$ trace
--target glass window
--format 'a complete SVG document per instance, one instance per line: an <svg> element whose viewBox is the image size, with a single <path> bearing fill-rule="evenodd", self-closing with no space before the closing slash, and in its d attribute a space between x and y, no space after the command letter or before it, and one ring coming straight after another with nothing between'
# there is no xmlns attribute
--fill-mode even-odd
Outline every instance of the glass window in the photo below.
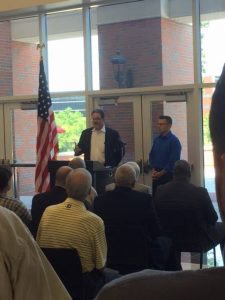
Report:
<svg viewBox="0 0 225 300"><path fill-rule="evenodd" d="M50 92L80 91L85 89L84 66L84 49L82 17L82 10L81 10L58 13L47 15L48 39L48 60L49 64L48 68L49 74L49 86Z"/></svg>
<svg viewBox="0 0 225 300"><path fill-rule="evenodd" d="M39 39L39 34L38 17L33 17L31 18L27 18L0 22L0 37L1 41L0 48L0 63L1 67L0 78L0 96L22 95L26 94L30 95L37 94L38 86L39 58L39 51L35 50Z"/></svg>
<svg viewBox="0 0 225 300"><path fill-rule="evenodd" d="M92 50L93 82L94 89L98 89L98 81L100 89L126 88L136 87L169 85L186 84L193 83L193 53L192 30L192 1L189 0L184 3L180 1L144 1L91 8ZM95 67L98 63L99 68Z"/></svg>
<svg viewBox="0 0 225 300"><path fill-rule="evenodd" d="M200 0L201 8L200 7L201 14L201 43L202 47L201 51L202 75L202 81L205 83L209 83L216 82L220 75L225 61L224 52L225 54L225 40L221 37L225 36L225 19L224 15L225 9L225 2L216 0L212 1Z"/></svg>
<svg viewBox="0 0 225 300"><path fill-rule="evenodd" d="M59 145L59 149L58 160L71 160L74 155L74 151L75 143L78 143L81 133L86 127L86 117L85 98L82 96L73 97L57 98L52 99L53 109L55 113L55 119L57 127Z"/></svg>
<svg viewBox="0 0 225 300"><path fill-rule="evenodd" d="M206 88L202 90L203 106L203 134L204 140L203 138L204 144L204 172L205 186L207 189L210 195L212 201L217 211L217 212L219 216L219 212L216 198L215 185L215 180L214 161L213 156L211 139L209 129L209 113L211 105L211 101L214 90L214 88Z"/></svg>

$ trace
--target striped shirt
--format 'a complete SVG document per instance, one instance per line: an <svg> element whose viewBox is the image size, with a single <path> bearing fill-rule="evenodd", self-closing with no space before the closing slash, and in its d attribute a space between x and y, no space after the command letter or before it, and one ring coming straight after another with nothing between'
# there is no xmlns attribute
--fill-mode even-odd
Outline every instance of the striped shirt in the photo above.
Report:
<svg viewBox="0 0 225 300"><path fill-rule="evenodd" d="M29 226L31 221L31 216L25 205L24 206L23 202L16 199L11 198L7 197L0 196L0 206L4 207L14 212L27 226Z"/></svg>
<svg viewBox="0 0 225 300"><path fill-rule="evenodd" d="M45 211L40 222L37 235L37 241L40 247L61 248L76 248L80 257L83 272L91 272L94 268L99 269L104 268L106 261L107 248L104 229L104 225L102 219L93 213L87 210L82 202L68 197L64 202L57 205L49 206Z"/></svg>

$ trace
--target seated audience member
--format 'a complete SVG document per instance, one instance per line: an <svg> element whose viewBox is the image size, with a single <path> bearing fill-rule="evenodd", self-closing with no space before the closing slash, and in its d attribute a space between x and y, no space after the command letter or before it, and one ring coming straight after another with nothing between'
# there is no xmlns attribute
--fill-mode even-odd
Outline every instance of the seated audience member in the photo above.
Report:
<svg viewBox="0 0 225 300"><path fill-rule="evenodd" d="M188 271L170 272L154 270L146 270L124 276L111 282L104 286L95 299L96 300L122 300L126 299L133 300L147 300L151 299L158 300L202 300L223 299L225 291L224 283L225 273L225 268L212 268L208 269L203 269L195 271Z"/></svg>
<svg viewBox="0 0 225 300"><path fill-rule="evenodd" d="M148 270L125 276L106 285L100 292L95 300L120 300L125 299L134 300L138 299L147 300L152 298L155 300L172 300L177 299L190 300L202 300L223 299L225 292L224 284L225 272L225 267L220 268L213 268L194 271L167 272ZM216 177L216 185L217 199L223 221L225 218L225 135L225 131L221 129L224 127L225 101L225 65L222 74L218 82L213 96L210 113L210 131L212 139Z"/></svg>
<svg viewBox="0 0 225 300"><path fill-rule="evenodd" d="M86 199L84 199L88 202L85 202L87 208L90 210L92 210L94 200L97 195L97 191L95 190L93 186L91 186L91 190L89 194L88 194ZM69 166L73 169L82 168L86 169L86 165L84 160L83 160L79 157L75 157L69 162ZM87 207L87 203L89 203L89 206Z"/></svg>
<svg viewBox="0 0 225 300"><path fill-rule="evenodd" d="M13 198L7 197L7 194L11 187L11 183L12 173L10 169L6 166L0 166L0 206L2 206L12 211L20 217L20 218L23 222L25 224L30 228L31 222L31 216L29 212L23 203L23 202Z"/></svg>
<svg viewBox="0 0 225 300"><path fill-rule="evenodd" d="M106 232L110 232L110 229L116 225L122 228L125 224L131 226L136 226L143 229L149 241L149 254L151 250L150 260L152 260L152 264L151 267L156 268L171 268L166 266L167 260L170 255L170 241L165 238L160 239L159 237L161 233L160 227L153 203L151 195L133 190L132 189L135 183L136 174L133 168L129 164L125 164L117 168L115 175L115 182L116 186L114 190L106 192L103 194L95 198L94 205L94 212L102 218L106 228ZM160 245L164 245L162 250ZM162 256L159 255L161 250ZM171 264L172 266L172 259Z"/></svg>
<svg viewBox="0 0 225 300"><path fill-rule="evenodd" d="M53 206L49 206L45 211L40 222L37 235L37 241L40 247L61 248L76 248L79 254L84 275L85 283L88 286L90 294L93 296L104 283L104 269L106 261L107 246L105 238L104 225L102 219L93 213L87 210L84 205L84 201L89 193L91 187L92 179L90 174L87 170L79 168L71 172L66 179L66 189L68 197L64 202ZM92 290L89 282L93 283Z"/></svg>
<svg viewBox="0 0 225 300"><path fill-rule="evenodd" d="M34 236L36 236L37 230L43 213L48 206L58 204L62 202L67 198L67 194L65 188L66 179L67 175L73 170L70 167L66 166L62 166L57 170L55 180L55 185L52 189L51 191L46 192L38 194L33 197L31 209L32 221L32 227Z"/></svg>
<svg viewBox="0 0 225 300"><path fill-rule="evenodd" d="M151 187L138 182L138 179L140 175L140 169L139 165L135 162L131 161L128 162L124 164L127 164L134 168L135 174L136 174L135 179L136 180L134 185L133 190L140 191L138 192L143 192L149 194L151 194ZM115 187L115 183L111 183L111 184L106 185L105 189L106 191L110 191L114 189Z"/></svg>
<svg viewBox="0 0 225 300"><path fill-rule="evenodd" d="M207 239L203 237L202 243L204 243L205 247L208 248L212 247L220 243L222 252L223 252L225 240L225 226L221 223L217 223L218 217L216 212L213 206L209 195L206 189L202 187L197 187L190 182L191 176L191 170L190 166L188 162L184 160L180 160L175 163L174 171L173 180L163 185L159 186L156 193L155 200L156 209L159 210L168 207L167 203L169 202L170 208L183 207L184 210L188 210L193 208L193 210L199 219L201 226L207 234ZM187 223L187 228L189 225Z"/></svg>
<svg viewBox="0 0 225 300"><path fill-rule="evenodd" d="M27 229L16 215L10 211L2 207L0 209L0 292L0 299L5 300L51 300L70 300L71 298L47 260Z"/></svg>

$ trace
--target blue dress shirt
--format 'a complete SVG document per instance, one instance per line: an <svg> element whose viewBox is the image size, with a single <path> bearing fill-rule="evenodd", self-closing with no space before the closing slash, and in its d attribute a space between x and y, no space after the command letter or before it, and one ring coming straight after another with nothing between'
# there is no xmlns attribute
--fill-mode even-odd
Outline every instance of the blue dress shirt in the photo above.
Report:
<svg viewBox="0 0 225 300"><path fill-rule="evenodd" d="M150 167L157 170L164 170L171 173L173 172L175 162L180 159L181 149L181 145L179 139L170 131L165 135L160 135L155 138L153 144L151 151L149 154L149 159Z"/></svg>

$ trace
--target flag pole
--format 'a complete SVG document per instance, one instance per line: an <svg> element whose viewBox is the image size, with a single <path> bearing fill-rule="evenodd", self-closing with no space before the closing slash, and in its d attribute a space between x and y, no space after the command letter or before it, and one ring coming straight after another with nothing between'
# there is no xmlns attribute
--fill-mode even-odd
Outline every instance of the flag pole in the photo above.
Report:
<svg viewBox="0 0 225 300"><path fill-rule="evenodd" d="M37 45L37 49L40 49L40 62L39 81L37 115L37 131L36 154L37 158L36 162L35 179L35 184L36 192L44 192L50 189L50 179L48 167L48 161L57 159L58 148L57 129L55 122L54 116L54 112L52 108L52 104L45 72L44 68L44 64L42 55L42 49L44 48L44 44L40 45Z"/></svg>

